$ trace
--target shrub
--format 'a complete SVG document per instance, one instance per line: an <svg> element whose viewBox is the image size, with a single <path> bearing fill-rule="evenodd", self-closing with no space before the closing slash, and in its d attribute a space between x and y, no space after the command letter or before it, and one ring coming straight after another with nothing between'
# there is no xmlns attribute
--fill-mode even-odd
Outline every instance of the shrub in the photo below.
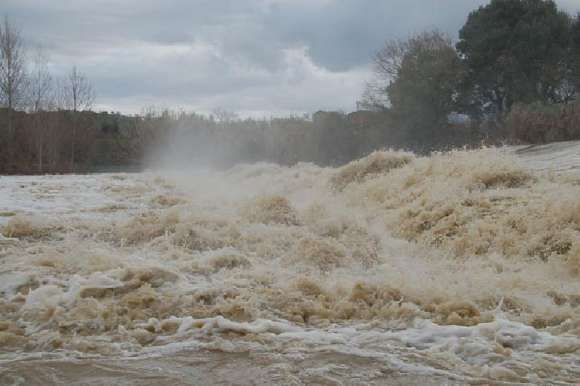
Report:
<svg viewBox="0 0 580 386"><path fill-rule="evenodd" d="M536 103L527 105L520 104L513 107L506 117L504 123L504 127L509 136L517 141L527 143L545 143L549 142L575 140L580 139L580 103L549 105Z"/></svg>

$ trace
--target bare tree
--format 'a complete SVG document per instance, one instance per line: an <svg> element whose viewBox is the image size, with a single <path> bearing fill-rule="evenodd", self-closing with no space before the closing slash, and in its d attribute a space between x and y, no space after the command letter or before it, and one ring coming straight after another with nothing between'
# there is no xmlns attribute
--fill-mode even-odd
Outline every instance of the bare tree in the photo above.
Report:
<svg viewBox="0 0 580 386"><path fill-rule="evenodd" d="M227 123L235 121L239 119L239 116L234 112L218 107L218 108L213 109L212 114L212 115L218 123L219 122L223 123Z"/></svg>
<svg viewBox="0 0 580 386"><path fill-rule="evenodd" d="M383 47L373 56L373 75L372 80L368 81L362 96L362 100L357 103L357 108L361 108L375 110L381 110L387 107L389 104L387 93L387 87L397 76L401 69L404 57L411 47L411 40L395 39L385 41Z"/></svg>
<svg viewBox="0 0 580 386"><path fill-rule="evenodd" d="M8 130L11 135L13 132L12 110L18 105L24 95L26 77L24 51L23 42L19 32L9 21L6 17L0 27L0 102L8 108Z"/></svg>
<svg viewBox="0 0 580 386"><path fill-rule="evenodd" d="M61 106L68 110L72 110L72 120L70 141L71 145L70 159L71 169L75 169L76 138L79 124L79 117L77 113L84 110L90 110L95 98L95 94L92 86L87 77L83 74L74 66L66 78L62 80L60 90L61 94L60 101Z"/></svg>
<svg viewBox="0 0 580 386"><path fill-rule="evenodd" d="M43 166L45 155L45 149L50 142L48 133L49 127L47 116L47 112L53 104L53 80L48 70L48 58L42 49L38 48L35 53L30 74L28 78L28 98L29 110L33 113L31 124L35 143L38 172L43 172Z"/></svg>
<svg viewBox="0 0 580 386"><path fill-rule="evenodd" d="M44 110L48 110L51 106L53 101L53 79L48 70L48 58L44 51L39 47L34 54L32 65L28 80L28 100L29 110L34 113L37 113Z"/></svg>
<svg viewBox="0 0 580 386"><path fill-rule="evenodd" d="M79 72L76 66L74 66L62 83L62 101L65 109L71 110L75 112L84 110L88 110L92 107L95 97L94 89L88 79L83 73Z"/></svg>

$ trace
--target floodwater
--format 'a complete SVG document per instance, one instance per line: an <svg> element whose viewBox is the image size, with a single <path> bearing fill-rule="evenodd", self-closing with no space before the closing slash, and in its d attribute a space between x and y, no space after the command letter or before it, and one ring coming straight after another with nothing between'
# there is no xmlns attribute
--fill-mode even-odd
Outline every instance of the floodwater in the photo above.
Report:
<svg viewBox="0 0 580 386"><path fill-rule="evenodd" d="M135 174L0 177L0 385L210 385L571 385L580 384L580 144L564 143L538 147L460 151L423 157L401 152L378 152L336 170L302 163L290 168L269 164L239 165L227 171L181 173L157 171Z"/></svg>

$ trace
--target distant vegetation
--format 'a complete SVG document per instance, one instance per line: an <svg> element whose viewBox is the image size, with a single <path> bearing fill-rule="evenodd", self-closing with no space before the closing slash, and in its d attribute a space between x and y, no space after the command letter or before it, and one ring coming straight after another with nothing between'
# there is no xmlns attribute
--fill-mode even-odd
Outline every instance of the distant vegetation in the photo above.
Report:
<svg viewBox="0 0 580 386"><path fill-rule="evenodd" d="M459 40L456 44L442 33L437 31L424 32L405 40L389 40L375 56L374 77L367 87L362 103L367 108L386 111L392 116L394 125L405 139L403 142L417 148L437 148L449 142L448 138L453 137L456 127L449 125L449 117L453 115L470 128L474 136L493 141L512 141L541 142L553 139L580 139L579 131L573 127L561 127L572 123L574 113L578 117L578 108L564 106L576 103L580 82L580 19L559 11L554 1L534 0L494 0L472 12L459 32ZM539 111L566 111L566 122L556 123L556 114L552 113L549 118ZM521 125L524 121L535 127L530 133Z"/></svg>
<svg viewBox="0 0 580 386"><path fill-rule="evenodd" d="M268 161L289 164L303 161L327 165L341 164L381 148L400 148L423 152L488 143L535 143L580 139L580 103L576 100L580 85L580 16L573 17L559 10L552 0L493 0L470 14L456 42L439 31L428 31L403 39L388 40L375 56L374 73L359 104L359 111L349 113L320 111L310 116L267 119L241 119L222 110L208 116L193 113L149 110L138 116L91 112L95 96L89 80L74 66L64 78L56 79L48 72L48 60L42 52L29 52L17 28L6 19L0 28L0 173L55 173L139 169L149 162L208 163L225 167L240 162Z"/></svg>

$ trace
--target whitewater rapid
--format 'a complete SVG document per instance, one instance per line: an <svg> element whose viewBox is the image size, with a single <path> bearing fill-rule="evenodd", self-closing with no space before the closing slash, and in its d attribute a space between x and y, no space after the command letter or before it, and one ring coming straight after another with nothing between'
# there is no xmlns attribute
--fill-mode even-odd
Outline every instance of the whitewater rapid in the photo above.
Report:
<svg viewBox="0 0 580 386"><path fill-rule="evenodd" d="M537 147L460 151L423 157L401 152L378 152L338 169L305 164L288 167L267 164L239 165L227 171L149 172L134 174L0 177L0 384L15 385L75 384L174 385L212 384L351 385L578 384L580 379L580 147L574 142Z"/></svg>

